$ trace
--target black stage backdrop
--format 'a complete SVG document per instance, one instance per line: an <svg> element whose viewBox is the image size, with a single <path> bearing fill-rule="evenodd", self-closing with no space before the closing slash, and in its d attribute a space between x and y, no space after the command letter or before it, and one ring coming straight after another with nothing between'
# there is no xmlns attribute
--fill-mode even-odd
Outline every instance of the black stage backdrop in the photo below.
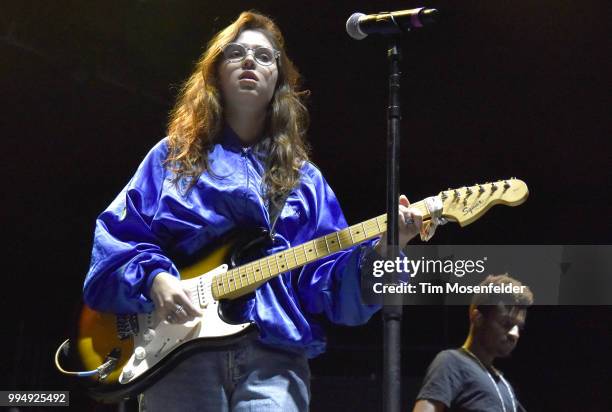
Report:
<svg viewBox="0 0 612 412"><path fill-rule="evenodd" d="M449 11L449 19L433 28L405 36L402 85L403 121L401 190L415 201L450 187L515 176L528 182L531 196L520 208L495 208L475 224L463 229L447 224L432 241L441 244L611 244L610 119L609 1L488 1L343 1L285 2L128 0L124 1L3 1L0 5L0 62L3 199L2 203L3 267L1 300L3 320L0 389L71 390L73 410L109 409L94 405L52 367L52 353L69 331L88 264L95 218L124 186L149 148L165 135L165 122L177 92L210 36L244 9L254 8L275 17L286 37L289 52L304 76L312 119L309 135L315 163L321 168L340 199L349 222L355 223L385 211L386 48L382 39L350 40L343 25L353 11L399 10L424 5ZM609 307L535 307L530 311L527 329L513 357L500 363L529 411L609 411L610 356L612 312ZM348 328L328 325L330 349L313 363L313 410L379 410L381 406L381 324L379 314L366 327ZM404 404L409 411L425 368L438 350L462 344L467 329L466 308L410 307L405 310L403 341Z"/></svg>

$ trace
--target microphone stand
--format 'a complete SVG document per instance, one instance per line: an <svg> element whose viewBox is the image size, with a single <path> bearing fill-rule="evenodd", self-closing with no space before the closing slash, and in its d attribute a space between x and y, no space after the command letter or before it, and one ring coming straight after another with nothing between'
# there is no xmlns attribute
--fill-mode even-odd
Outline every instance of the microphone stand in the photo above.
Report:
<svg viewBox="0 0 612 412"><path fill-rule="evenodd" d="M386 258L392 260L399 256L399 231L398 227L399 211L399 157L401 112L400 107L400 62L401 56L398 36L390 36L387 56L389 64L389 105L387 111L387 254ZM382 312L383 326L383 411L388 412L399 412L401 408L401 325L403 308L401 298L396 296L385 296ZM397 274L393 272L393 282L397 281Z"/></svg>

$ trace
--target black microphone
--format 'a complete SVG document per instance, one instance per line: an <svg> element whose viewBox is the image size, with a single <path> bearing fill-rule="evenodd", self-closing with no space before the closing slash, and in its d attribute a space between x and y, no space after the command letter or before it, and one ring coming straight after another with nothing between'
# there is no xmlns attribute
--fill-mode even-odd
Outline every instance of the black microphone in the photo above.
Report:
<svg viewBox="0 0 612 412"><path fill-rule="evenodd" d="M378 14L366 15L362 13L355 13L350 16L346 23L346 29L349 36L356 40L360 40L364 38L369 34L381 34L385 35L401 33L408 31L414 28L419 28L436 21L438 13L437 9L427 9L422 7L413 9L391 12L383 12Z"/></svg>

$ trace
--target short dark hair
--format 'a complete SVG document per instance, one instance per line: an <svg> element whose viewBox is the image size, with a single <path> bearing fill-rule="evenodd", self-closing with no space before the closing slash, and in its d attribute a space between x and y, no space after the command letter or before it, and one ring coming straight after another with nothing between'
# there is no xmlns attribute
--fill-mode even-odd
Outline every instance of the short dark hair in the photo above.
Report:
<svg viewBox="0 0 612 412"><path fill-rule="evenodd" d="M484 314L488 313L491 309L497 306L515 307L517 309L526 309L533 304L533 294L528 286L524 285L519 281L511 277L507 273L499 275L489 275L481 282L479 286L495 285L510 284L514 286L522 287L520 292L514 293L497 293L493 292L475 293L472 297L471 306L476 308Z"/></svg>

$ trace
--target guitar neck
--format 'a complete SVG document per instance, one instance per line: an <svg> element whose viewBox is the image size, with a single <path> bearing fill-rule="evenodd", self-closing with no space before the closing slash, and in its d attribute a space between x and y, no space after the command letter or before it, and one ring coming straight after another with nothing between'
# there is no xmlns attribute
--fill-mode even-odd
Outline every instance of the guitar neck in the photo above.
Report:
<svg viewBox="0 0 612 412"><path fill-rule="evenodd" d="M254 261L245 265L237 267L214 277L212 284L212 293L215 299L234 299L252 292L265 282L281 274L326 257L336 252L347 249L355 245L383 234L387 228L387 214L379 216L324 236L314 239L303 244ZM424 219L429 218L429 213L423 201L410 205L421 213Z"/></svg>
<svg viewBox="0 0 612 412"><path fill-rule="evenodd" d="M281 274L328 256L333 253L347 249L359 243L383 234L387 228L387 215L384 214L374 218L283 251L230 270L213 278L211 289L215 299L232 299L248 294L267 281ZM529 192L525 182L514 178L443 191L439 195L410 205L422 216L424 221L432 218L428 205L447 221L453 221L464 227L480 218L491 206L498 204L516 206L522 204L526 199Z"/></svg>

